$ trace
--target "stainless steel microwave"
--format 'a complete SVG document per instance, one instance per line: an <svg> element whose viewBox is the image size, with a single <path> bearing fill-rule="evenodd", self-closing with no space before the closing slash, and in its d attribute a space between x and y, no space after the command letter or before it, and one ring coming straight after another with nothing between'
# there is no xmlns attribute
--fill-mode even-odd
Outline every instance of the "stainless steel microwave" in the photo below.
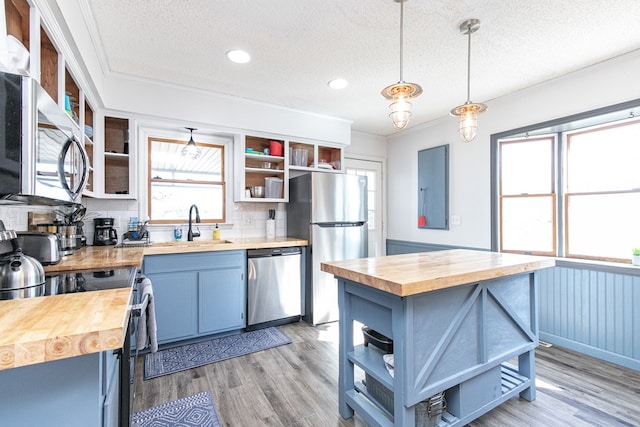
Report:
<svg viewBox="0 0 640 427"><path fill-rule="evenodd" d="M58 106L38 83L29 77L6 73L0 73L0 118L4 119L0 126L0 200L6 203L18 203L49 205L59 205L79 203L88 178L89 161L83 145L79 126Z"/></svg>

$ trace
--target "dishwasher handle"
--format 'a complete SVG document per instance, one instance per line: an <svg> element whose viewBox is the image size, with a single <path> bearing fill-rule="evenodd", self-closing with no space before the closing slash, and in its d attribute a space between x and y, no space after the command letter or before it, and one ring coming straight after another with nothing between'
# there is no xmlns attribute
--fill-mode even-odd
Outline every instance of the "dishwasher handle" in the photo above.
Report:
<svg viewBox="0 0 640 427"><path fill-rule="evenodd" d="M297 255L301 254L301 249L298 247L284 247L282 248L273 248L255 249L247 250L247 257L250 258L270 257L275 256L282 256Z"/></svg>

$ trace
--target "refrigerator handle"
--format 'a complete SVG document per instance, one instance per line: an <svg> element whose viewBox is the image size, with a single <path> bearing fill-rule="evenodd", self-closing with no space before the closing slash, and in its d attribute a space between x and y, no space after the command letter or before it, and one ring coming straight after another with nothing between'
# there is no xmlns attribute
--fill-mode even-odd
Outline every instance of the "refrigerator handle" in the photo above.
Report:
<svg viewBox="0 0 640 427"><path fill-rule="evenodd" d="M366 221L359 221L357 222L331 222L317 223L313 224L323 228L347 227L358 227L366 225Z"/></svg>

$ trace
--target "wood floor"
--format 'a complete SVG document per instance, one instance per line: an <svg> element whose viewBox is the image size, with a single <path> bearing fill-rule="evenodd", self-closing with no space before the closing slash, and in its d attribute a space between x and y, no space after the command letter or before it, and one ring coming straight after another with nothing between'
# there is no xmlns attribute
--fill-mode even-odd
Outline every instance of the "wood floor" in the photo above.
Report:
<svg viewBox="0 0 640 427"><path fill-rule="evenodd" d="M365 426L364 422L358 417L343 421L337 411L338 343L337 323L313 327L303 322L278 327L294 342L276 348L145 381L142 380L142 356L136 363L134 412L207 390L211 391L222 425L247 427L256 426ZM536 352L537 386L537 399L531 403L515 397L475 421L468 426L519 426L536 427L565 426L640 426L640 372L627 369L554 346L550 348L539 347Z"/></svg>

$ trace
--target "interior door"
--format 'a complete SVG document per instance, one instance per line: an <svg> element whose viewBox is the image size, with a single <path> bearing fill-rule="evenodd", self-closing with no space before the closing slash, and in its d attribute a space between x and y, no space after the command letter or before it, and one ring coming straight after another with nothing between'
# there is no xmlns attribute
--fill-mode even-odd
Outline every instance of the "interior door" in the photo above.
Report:
<svg viewBox="0 0 640 427"><path fill-rule="evenodd" d="M382 204L383 196L382 173L382 162L349 158L345 158L346 173L356 175L367 177L367 202L368 210L367 215L368 237L368 257L382 256L386 253L383 236L384 218Z"/></svg>

